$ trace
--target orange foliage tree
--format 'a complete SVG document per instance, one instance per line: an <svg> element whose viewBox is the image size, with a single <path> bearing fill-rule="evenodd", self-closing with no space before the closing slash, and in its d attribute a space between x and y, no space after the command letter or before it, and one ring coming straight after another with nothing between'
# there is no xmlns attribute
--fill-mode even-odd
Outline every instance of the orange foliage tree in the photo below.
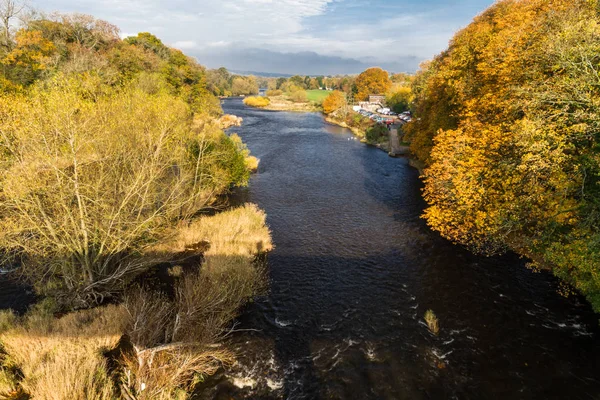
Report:
<svg viewBox="0 0 600 400"><path fill-rule="evenodd" d="M429 205L424 215L430 226L449 239L469 246L476 251L490 254L510 248L530 257L537 266L548 268L586 294L596 309L600 310L600 152L600 93L597 89L600 60L600 18L597 12L598 0L503 0L495 4L454 37L448 49L422 68L413 83L416 117L406 128L413 152L426 164L424 196Z"/></svg>
<svg viewBox="0 0 600 400"><path fill-rule="evenodd" d="M370 94L379 94L381 95L386 94L391 87L392 83L387 72L380 68L374 67L375 68L370 68L361 73L357 78L355 82L356 90L356 100L367 100Z"/></svg>
<svg viewBox="0 0 600 400"><path fill-rule="evenodd" d="M334 91L326 97L323 102L322 107L323 105L323 110L325 114L330 114L334 112L347 105L346 95L339 91Z"/></svg>
<svg viewBox="0 0 600 400"><path fill-rule="evenodd" d="M43 37L41 31L36 31L20 30L16 35L16 45L14 49L8 53L1 63L10 68L13 76L13 80L25 83L31 82L37 75L41 71L46 69L51 57L55 50L54 43Z"/></svg>

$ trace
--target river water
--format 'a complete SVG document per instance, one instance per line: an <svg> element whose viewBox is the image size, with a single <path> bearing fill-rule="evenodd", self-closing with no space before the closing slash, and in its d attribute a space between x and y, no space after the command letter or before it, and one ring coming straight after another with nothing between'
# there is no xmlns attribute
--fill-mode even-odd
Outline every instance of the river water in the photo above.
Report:
<svg viewBox="0 0 600 400"><path fill-rule="evenodd" d="M240 134L254 155L261 159L260 168L240 197L265 209L276 247L268 258L271 292L245 309L230 340L241 356L232 371L212 379L198 398L219 399L600 399L600 333L597 316L581 297L563 298L557 292L559 283L547 273L534 273L525 267L526 262L513 255L491 258L475 256L431 232L420 217L424 206L418 174L405 160L389 158L386 153L356 141L350 131L327 124L319 114L275 112L246 108L240 99L226 99L223 104L224 111L244 118L243 126L229 130ZM422 317L429 308L439 317L440 335L431 335Z"/></svg>

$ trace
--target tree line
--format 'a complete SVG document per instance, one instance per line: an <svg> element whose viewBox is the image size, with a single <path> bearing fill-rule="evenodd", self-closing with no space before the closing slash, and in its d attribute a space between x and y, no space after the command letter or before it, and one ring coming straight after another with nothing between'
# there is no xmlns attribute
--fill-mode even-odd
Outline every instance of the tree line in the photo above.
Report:
<svg viewBox="0 0 600 400"><path fill-rule="evenodd" d="M532 259L532 267L551 269L555 274L587 296L596 310L600 312L600 80L600 23L598 0L502 0L492 6L454 36L448 48L433 60L422 65L412 85L416 118L406 129L413 154L424 163L424 195L428 205L424 217L430 226L447 238L484 254L493 254L511 249Z"/></svg>

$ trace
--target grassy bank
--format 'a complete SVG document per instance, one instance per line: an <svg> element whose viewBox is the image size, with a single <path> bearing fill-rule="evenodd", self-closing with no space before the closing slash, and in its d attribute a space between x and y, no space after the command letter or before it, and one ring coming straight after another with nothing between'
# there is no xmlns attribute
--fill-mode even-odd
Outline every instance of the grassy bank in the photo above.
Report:
<svg viewBox="0 0 600 400"><path fill-rule="evenodd" d="M317 112L321 111L322 94L310 92L321 92L319 91L299 91L291 93L284 93L279 90L277 91L268 91L275 95L272 95L267 97L261 96L255 96L244 98L244 104L251 107L275 111L313 112Z"/></svg>
<svg viewBox="0 0 600 400"><path fill-rule="evenodd" d="M257 254L268 252L273 247L269 230L265 223L265 214L254 205L249 204L212 216L202 217L189 224L178 227L171 232L171 239L154 247L152 252L188 256L202 250L203 258L200 264L190 266L180 265L174 260L168 271L171 281L170 294L145 286L130 287L123 301L118 304L73 312L56 317L53 303L49 299L33 307L23 318L6 311L0 314L0 398L17 399L31 398L42 399L186 399L196 383L234 361L235 355L221 345L221 340L241 307L265 289L266 283L263 267L255 261Z"/></svg>
<svg viewBox="0 0 600 400"><path fill-rule="evenodd" d="M284 95L280 96L270 97L270 104L264 108L268 110L279 111L284 111L307 112L320 112L320 106L313 102L296 102L289 99Z"/></svg>
<svg viewBox="0 0 600 400"><path fill-rule="evenodd" d="M320 103L331 94L331 91L324 90L320 90L316 89L317 90L308 90L306 91L308 100L312 102Z"/></svg>

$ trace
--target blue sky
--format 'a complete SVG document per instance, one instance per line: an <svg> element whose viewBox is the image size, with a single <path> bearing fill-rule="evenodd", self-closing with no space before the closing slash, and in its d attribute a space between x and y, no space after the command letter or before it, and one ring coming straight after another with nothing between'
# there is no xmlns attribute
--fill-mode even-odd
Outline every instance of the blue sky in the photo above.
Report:
<svg viewBox="0 0 600 400"><path fill-rule="evenodd" d="M90 14L118 25L124 37L144 31L152 32L168 44L196 57L200 63L211 68L223 66L236 70L296 74L347 74L358 73L370 66L379 66L394 72L414 72L421 61L429 59L444 49L455 32L469 23L473 17L492 4L494 0L366 0L171 0L167 2L159 0L33 0L30 5L43 11L76 12Z"/></svg>

